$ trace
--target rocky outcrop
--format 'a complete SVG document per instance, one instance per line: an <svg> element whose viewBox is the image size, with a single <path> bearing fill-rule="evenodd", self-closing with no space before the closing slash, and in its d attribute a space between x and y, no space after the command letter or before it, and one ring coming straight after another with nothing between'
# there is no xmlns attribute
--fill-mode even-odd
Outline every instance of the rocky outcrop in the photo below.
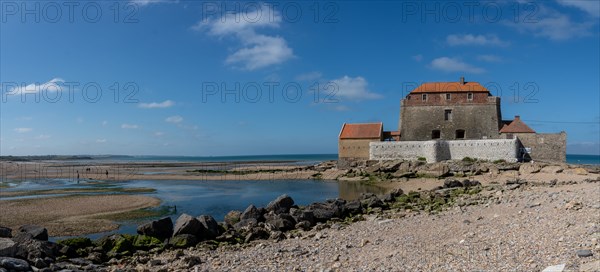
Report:
<svg viewBox="0 0 600 272"><path fill-rule="evenodd" d="M266 211L269 212L271 211L277 214L286 213L288 213L290 209L294 204L294 200L290 197L289 196L284 194L269 203L266 208Z"/></svg>
<svg viewBox="0 0 600 272"><path fill-rule="evenodd" d="M182 214L176 221L175 225L174 230L173 236L184 234L194 235L195 236L203 232L204 228L202 224L195 218L187 214Z"/></svg>
<svg viewBox="0 0 600 272"><path fill-rule="evenodd" d="M48 233L46 228L40 226L32 225L24 225L19 228L19 230L20 234L24 234L31 237L33 239L45 241L49 240L48 239Z"/></svg>
<svg viewBox="0 0 600 272"><path fill-rule="evenodd" d="M215 219L212 216L208 215L202 215L196 218L201 223L204 228L204 232L202 234L200 238L203 240L208 240L216 238L220 233L219 225Z"/></svg>

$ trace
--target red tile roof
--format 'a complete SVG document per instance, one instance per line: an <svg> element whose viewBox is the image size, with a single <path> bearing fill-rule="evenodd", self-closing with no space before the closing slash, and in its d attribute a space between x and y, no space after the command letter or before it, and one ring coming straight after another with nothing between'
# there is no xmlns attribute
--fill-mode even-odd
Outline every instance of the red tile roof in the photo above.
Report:
<svg viewBox="0 0 600 272"><path fill-rule="evenodd" d="M418 93L440 93L463 92L485 92L489 93L489 91L483 86L477 82L465 82L463 85L459 82L430 82L428 83L424 83L409 93L411 94Z"/></svg>
<svg viewBox="0 0 600 272"><path fill-rule="evenodd" d="M528 126L523 122L520 120L520 116L515 116L515 119L507 125L506 124L501 128L500 133L535 133L535 131Z"/></svg>
<svg viewBox="0 0 600 272"><path fill-rule="evenodd" d="M373 123L351 124L346 124L345 122L340 133L339 138L342 139L381 139L383 130L383 123Z"/></svg>

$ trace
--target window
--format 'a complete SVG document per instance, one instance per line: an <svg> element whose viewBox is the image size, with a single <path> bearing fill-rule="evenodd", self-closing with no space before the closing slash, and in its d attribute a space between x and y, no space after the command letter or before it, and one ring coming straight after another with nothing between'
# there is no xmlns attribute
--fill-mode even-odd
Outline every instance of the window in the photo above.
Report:
<svg viewBox="0 0 600 272"><path fill-rule="evenodd" d="M446 100L451 100L451 94L450 93L447 93L445 94Z"/></svg>
<svg viewBox="0 0 600 272"><path fill-rule="evenodd" d="M473 93L468 93L467 95L467 99L470 101L474 100L473 99Z"/></svg>
<svg viewBox="0 0 600 272"><path fill-rule="evenodd" d="M448 109L447 108L444 112L444 120L447 121L451 121L452 119L452 110Z"/></svg>
<svg viewBox="0 0 600 272"><path fill-rule="evenodd" d="M422 94L422 100L425 101L427 100L427 94Z"/></svg>
<svg viewBox="0 0 600 272"><path fill-rule="evenodd" d="M459 139L464 139L465 137L465 130L459 129L460 130L456 130L456 135L455 135L456 137L454 138Z"/></svg>
<svg viewBox="0 0 600 272"><path fill-rule="evenodd" d="M433 130L432 133L432 139L439 139L440 137L440 130Z"/></svg>

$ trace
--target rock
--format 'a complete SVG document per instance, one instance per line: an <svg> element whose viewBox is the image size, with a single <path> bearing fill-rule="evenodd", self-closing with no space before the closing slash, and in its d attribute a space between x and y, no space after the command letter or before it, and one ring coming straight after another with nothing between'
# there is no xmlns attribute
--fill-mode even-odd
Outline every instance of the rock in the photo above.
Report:
<svg viewBox="0 0 600 272"><path fill-rule="evenodd" d="M547 267L543 270L541 271L544 272L560 272L564 271L566 264L561 264L559 265L555 265Z"/></svg>
<svg viewBox="0 0 600 272"><path fill-rule="evenodd" d="M520 187L521 185L517 183L515 184L511 184L506 186L507 190L514 190Z"/></svg>
<svg viewBox="0 0 600 272"><path fill-rule="evenodd" d="M442 177L449 175L450 171L450 170L449 166L445 163L431 163L433 164L428 164L420 168L416 173L418 176L433 177L437 178Z"/></svg>
<svg viewBox="0 0 600 272"><path fill-rule="evenodd" d="M379 208L384 206L384 204L378 197L374 196L371 197L363 202L367 208Z"/></svg>
<svg viewBox="0 0 600 272"><path fill-rule="evenodd" d="M144 235L137 235L134 240L133 242L133 246L137 249L141 249L146 250L154 248L160 247L163 245L162 241L155 237Z"/></svg>
<svg viewBox="0 0 600 272"><path fill-rule="evenodd" d="M348 214L351 215L361 214L362 212L363 211L361 202L357 200L353 200L355 201L350 201L345 204L345 208Z"/></svg>
<svg viewBox="0 0 600 272"><path fill-rule="evenodd" d="M8 238L0 238L0 257L13 257L15 253L17 248L16 243L12 240Z"/></svg>
<svg viewBox="0 0 600 272"><path fill-rule="evenodd" d="M31 239L27 239L17 243L17 250L15 253L15 257L28 260L33 261L37 258L49 258L53 259L59 254L59 250L62 246L52 242L47 241L43 241Z"/></svg>
<svg viewBox="0 0 600 272"><path fill-rule="evenodd" d="M346 212L345 207L345 201L338 199L325 203L313 203L306 207L306 209L312 211L317 222L325 222L333 218L343 218Z"/></svg>
<svg viewBox="0 0 600 272"><path fill-rule="evenodd" d="M8 228L9 227L4 227L0 226L0 238L11 238L12 236L12 229Z"/></svg>
<svg viewBox="0 0 600 272"><path fill-rule="evenodd" d="M285 194L284 194L269 203L266 208L267 211L272 211L276 213L277 214L284 213L288 213L290 209L294 204L294 200L289 196Z"/></svg>
<svg viewBox="0 0 600 272"><path fill-rule="evenodd" d="M240 222L241 212L239 211L231 211L227 213L224 218L225 223L230 226L234 226L236 223Z"/></svg>
<svg viewBox="0 0 600 272"><path fill-rule="evenodd" d="M270 233L268 231L261 227L252 227L248 232L245 238L245 243L247 243L254 240L264 239L268 239L270 237Z"/></svg>
<svg viewBox="0 0 600 272"><path fill-rule="evenodd" d="M137 234L144 235L154 237L159 239L164 240L172 236L173 232L173 223L170 217L165 217L158 220L155 220L151 222L141 225L137 229Z"/></svg>
<svg viewBox="0 0 600 272"><path fill-rule="evenodd" d="M176 248L185 248L192 247L198 244L198 240L196 236L195 235L187 234L179 234L169 239L168 244L168 245L173 247Z"/></svg>
<svg viewBox="0 0 600 272"><path fill-rule="evenodd" d="M255 219L246 219L236 223L233 227L234 229L239 231L240 230L247 228L250 228L254 227L258 225L258 221Z"/></svg>
<svg viewBox="0 0 600 272"><path fill-rule="evenodd" d="M443 188L452 188L463 187L463 184L459 181L456 179L451 178L447 178L444 182Z"/></svg>
<svg viewBox="0 0 600 272"><path fill-rule="evenodd" d="M408 178L416 176L414 172L408 172L400 170L397 171L393 173L392 172L392 176L398 178Z"/></svg>
<svg viewBox="0 0 600 272"><path fill-rule="evenodd" d="M201 264L201 260L200 257L196 256L185 256L182 260L183 263L189 268L190 268L197 265Z"/></svg>
<svg viewBox="0 0 600 272"><path fill-rule="evenodd" d="M87 257L87 259L91 261L91 262L95 264L99 264L102 263L102 253L98 252L91 252Z"/></svg>
<svg viewBox="0 0 600 272"><path fill-rule="evenodd" d="M564 169L562 167L555 165L549 165L551 166L546 166L541 169L540 172L544 173L548 173L553 174L562 172Z"/></svg>
<svg viewBox="0 0 600 272"><path fill-rule="evenodd" d="M279 231L274 231L273 233L272 231L269 237L270 240L279 241L280 241L286 238L285 234L283 232Z"/></svg>
<svg viewBox="0 0 600 272"><path fill-rule="evenodd" d="M286 231L291 230L295 228L296 223L294 219L291 215L282 213L275 216L271 219L266 221L267 224L272 225L274 229L285 232Z"/></svg>
<svg viewBox="0 0 600 272"><path fill-rule="evenodd" d="M215 238L220 234L219 231L219 226L217 222L212 216L208 215L202 215L197 218L197 220L203 225L205 232L204 230L203 234L201 238L210 240Z"/></svg>
<svg viewBox="0 0 600 272"><path fill-rule="evenodd" d="M472 187L481 185L482 184L478 181L476 180L472 180L466 179L464 181L463 179L463 183L462 181L464 187Z"/></svg>
<svg viewBox="0 0 600 272"><path fill-rule="evenodd" d="M302 221L298 222L295 226L296 229L309 230L311 227L311 223L307 221Z"/></svg>
<svg viewBox="0 0 600 272"><path fill-rule="evenodd" d="M581 258L587 257L591 257L593 254L591 250L577 250L576 253L577 256Z"/></svg>
<svg viewBox="0 0 600 272"><path fill-rule="evenodd" d="M88 238L82 237L78 237L74 238L71 238L63 240L58 241L57 244L68 246L73 247L71 248L77 249L89 247L93 245L92 241Z"/></svg>
<svg viewBox="0 0 600 272"><path fill-rule="evenodd" d="M204 228L202 224L195 218L187 214L182 214L176 221L175 225L174 230L173 236L184 234L197 235L201 234L204 230Z"/></svg>
<svg viewBox="0 0 600 272"><path fill-rule="evenodd" d="M526 175L540 172L541 168L541 167L539 164L535 163L523 163L519 168L519 173L522 175Z"/></svg>
<svg viewBox="0 0 600 272"><path fill-rule="evenodd" d="M48 267L48 264L41 258L35 258L33 262L32 263L34 267L39 268L43 268Z"/></svg>
<svg viewBox="0 0 600 272"><path fill-rule="evenodd" d="M254 219L260 222L263 218L263 215L258 208L253 205L249 205L240 216L240 220L253 219Z"/></svg>
<svg viewBox="0 0 600 272"><path fill-rule="evenodd" d="M316 222L314 215L312 211L298 210L293 210L295 211L290 211L290 216L291 214L296 222L300 222L305 221L309 223L310 225L309 227L315 224Z"/></svg>
<svg viewBox="0 0 600 272"><path fill-rule="evenodd" d="M47 229L40 226L32 225L24 225L20 227L19 228L19 232L25 233L31 235L33 239L39 240L46 241L48 240L48 236Z"/></svg>
<svg viewBox="0 0 600 272"><path fill-rule="evenodd" d="M0 257L0 267L3 267L10 271L10 270L21 271L28 271L31 269L29 264L27 261L15 258L7 257Z"/></svg>
<svg viewBox="0 0 600 272"><path fill-rule="evenodd" d="M563 173L575 175L587 175L589 173L586 169L579 167L578 168L568 169L563 171Z"/></svg>

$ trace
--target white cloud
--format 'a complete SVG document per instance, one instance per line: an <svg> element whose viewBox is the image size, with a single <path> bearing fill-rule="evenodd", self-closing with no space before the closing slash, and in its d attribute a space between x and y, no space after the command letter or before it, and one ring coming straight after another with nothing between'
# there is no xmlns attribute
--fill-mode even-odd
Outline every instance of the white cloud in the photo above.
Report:
<svg viewBox="0 0 600 272"><path fill-rule="evenodd" d="M191 28L198 31L205 31L209 34L217 37L234 36L242 45L242 47L227 57L225 63L231 65L240 67L246 70L254 70L282 63L294 57L293 51L288 45L284 38L277 36L271 36L255 33L258 28L279 28L282 20L281 15L270 6L263 4L259 4L256 9L248 8L244 12L236 13L229 13L218 18L206 18L195 25Z"/></svg>
<svg viewBox="0 0 600 272"><path fill-rule="evenodd" d="M459 34L458 34L447 35L446 41L449 45L453 46L468 45L477 45L484 46L488 45L493 46L507 46L511 43L502 40L495 35L492 34L488 35Z"/></svg>
<svg viewBox="0 0 600 272"><path fill-rule="evenodd" d="M14 131L18 133L25 133L29 132L33 130L32 128L26 128L22 127L24 128L15 128Z"/></svg>
<svg viewBox="0 0 600 272"><path fill-rule="evenodd" d="M123 129L138 129L139 127L138 125L132 124L122 124L121 127Z"/></svg>
<svg viewBox="0 0 600 272"><path fill-rule="evenodd" d="M154 136L159 137L163 136L165 133L160 131L156 132L154 132Z"/></svg>
<svg viewBox="0 0 600 272"><path fill-rule="evenodd" d="M105 139L98 139L97 138L96 143L105 143L108 141Z"/></svg>
<svg viewBox="0 0 600 272"><path fill-rule="evenodd" d="M13 95L18 94L27 94L45 92L59 92L64 90L68 90L68 88L64 86L65 80L58 78L54 78L47 82L43 83L34 83L24 86L15 87L11 89L9 93Z"/></svg>
<svg viewBox="0 0 600 272"><path fill-rule="evenodd" d="M346 76L344 77L330 81L332 82L336 88L333 99L340 98L351 100L377 99L383 97L379 94L375 93L369 91L368 86L368 82L364 78L359 76L354 78Z"/></svg>
<svg viewBox="0 0 600 272"><path fill-rule="evenodd" d="M183 117L182 117L178 115L174 115L176 116L171 116L166 118L165 121L171 123L181 123L183 121Z"/></svg>
<svg viewBox="0 0 600 272"><path fill-rule="evenodd" d="M301 74L295 77L296 80L299 81L314 81L319 79L322 77L322 73L317 71L314 71L312 72Z"/></svg>
<svg viewBox="0 0 600 272"><path fill-rule="evenodd" d="M51 138L51 135L41 134L37 136L34 138L38 140L43 140Z"/></svg>
<svg viewBox="0 0 600 272"><path fill-rule="evenodd" d="M558 3L564 6L568 6L577 8L587 13L592 16L596 17L600 17L600 1L594 0L557 0Z"/></svg>
<svg viewBox="0 0 600 272"><path fill-rule="evenodd" d="M418 62L421 62L423 58L424 57L420 54L419 54L412 56L412 59Z"/></svg>
<svg viewBox="0 0 600 272"><path fill-rule="evenodd" d="M579 22L575 22L567 15L541 4L536 4L539 10L535 19L529 22L527 21L520 21L516 23L512 21L505 22L505 24L514 28L521 33L530 33L537 37L541 37L556 41L568 40L574 38L583 37L592 35L591 28L597 23L597 19Z"/></svg>
<svg viewBox="0 0 600 272"><path fill-rule="evenodd" d="M476 67L466 63L457 58L441 57L434 59L431 63L431 68L447 72L463 72L477 74L485 72L483 68Z"/></svg>
<svg viewBox="0 0 600 272"><path fill-rule="evenodd" d="M490 62L502 62L502 58L496 55L481 55L477 56L477 59L481 61Z"/></svg>
<svg viewBox="0 0 600 272"><path fill-rule="evenodd" d="M131 0L130 2L138 5L139 6L146 6L151 4L164 3L176 3L179 1L175 0Z"/></svg>
<svg viewBox="0 0 600 272"><path fill-rule="evenodd" d="M149 103L140 103L138 107L141 108L148 109L163 108L167 108L171 107L176 104L172 101L170 100L166 100L164 101L159 103L155 102Z"/></svg>

